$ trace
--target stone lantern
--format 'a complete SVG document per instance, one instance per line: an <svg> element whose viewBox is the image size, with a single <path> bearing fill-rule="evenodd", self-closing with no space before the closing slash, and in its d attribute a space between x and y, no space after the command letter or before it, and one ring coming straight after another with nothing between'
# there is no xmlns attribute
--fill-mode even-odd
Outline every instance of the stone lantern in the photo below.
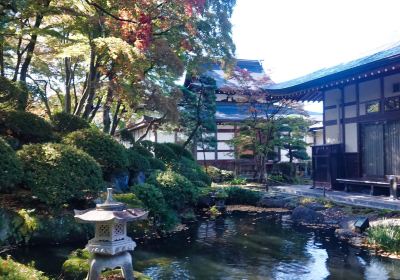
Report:
<svg viewBox="0 0 400 280"><path fill-rule="evenodd" d="M133 275L132 258L128 251L133 251L137 244L131 238L127 236L127 222L146 219L148 212L141 209L127 209L125 204L113 200L112 195L112 188L107 188L107 198L105 202L101 204L97 204L96 208L82 211L75 210L75 218L78 222L85 223L91 223L95 224L95 237L89 241L86 247L92 255L89 272L87 278L89 280L98 280L102 270L108 268L113 269L117 267L121 267L123 275L126 280L134 280Z"/></svg>

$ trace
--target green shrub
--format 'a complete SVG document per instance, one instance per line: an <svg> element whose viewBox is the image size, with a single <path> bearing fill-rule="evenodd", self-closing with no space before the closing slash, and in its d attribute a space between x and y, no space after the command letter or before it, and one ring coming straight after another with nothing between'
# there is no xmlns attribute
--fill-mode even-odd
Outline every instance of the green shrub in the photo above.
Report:
<svg viewBox="0 0 400 280"><path fill-rule="evenodd" d="M90 253L85 249L77 249L70 254L67 260L63 263L62 268L62 275L64 280L70 280L85 279L89 270L89 265L88 261L90 258Z"/></svg>
<svg viewBox="0 0 400 280"><path fill-rule="evenodd" d="M26 145L17 153L22 162L25 173L24 182L40 200L47 204L57 207L73 198L83 198L87 195L92 195L98 192L104 185L102 178L101 170L97 162L90 156L84 152L73 147L62 144L44 144Z"/></svg>
<svg viewBox="0 0 400 280"><path fill-rule="evenodd" d="M0 191L6 191L12 189L16 185L21 182L23 174L22 166L20 161L17 157L14 150L2 139L0 137Z"/></svg>
<svg viewBox="0 0 400 280"><path fill-rule="evenodd" d="M16 262L9 257L5 258L7 259L0 258L0 279L9 280L48 280L50 279L42 274L44 273L37 270L32 266L24 265Z"/></svg>
<svg viewBox="0 0 400 280"><path fill-rule="evenodd" d="M0 135L11 136L19 140L20 144L33 143L49 142L55 139L52 129L52 126L45 120L34 114L26 112L20 111L0 111Z"/></svg>
<svg viewBox="0 0 400 280"><path fill-rule="evenodd" d="M184 176L191 182L197 186L200 187L206 187L211 185L211 178L206 174L198 163L187 158L183 157L178 161L174 163L173 164L174 170L180 174Z"/></svg>
<svg viewBox="0 0 400 280"><path fill-rule="evenodd" d="M26 108L29 96L28 90L26 86L20 82L14 82L4 77L0 77L0 110L19 110L23 111Z"/></svg>
<svg viewBox="0 0 400 280"><path fill-rule="evenodd" d="M396 253L398 254L400 251L400 226L396 225L379 225L381 226L370 227L367 231L367 241L378 248L384 250L385 252Z"/></svg>
<svg viewBox="0 0 400 280"><path fill-rule="evenodd" d="M234 173L231 171L223 170L213 166L208 166L205 168L207 175L211 178L212 182L225 182L234 179Z"/></svg>
<svg viewBox="0 0 400 280"><path fill-rule="evenodd" d="M169 147L178 157L185 157L189 159L194 161L195 160L191 152L184 148L182 145L174 143L165 143L165 145Z"/></svg>
<svg viewBox="0 0 400 280"><path fill-rule="evenodd" d="M229 184L232 185L244 185L248 182L247 181L245 178L239 177L237 177L229 181Z"/></svg>
<svg viewBox="0 0 400 280"><path fill-rule="evenodd" d="M153 157L153 156L152 152L151 152L146 148L139 143L137 143L133 145L130 149L145 157L151 157L149 158Z"/></svg>
<svg viewBox="0 0 400 280"><path fill-rule="evenodd" d="M166 163L172 163L178 160L178 157L174 152L168 145L160 143L153 143L154 156L159 159Z"/></svg>
<svg viewBox="0 0 400 280"><path fill-rule="evenodd" d="M105 176L110 176L113 172L126 169L128 166L128 157L125 148L111 137L111 136L101 132L97 129L85 129L69 133L62 141L67 144L73 145L91 155L100 165Z"/></svg>
<svg viewBox="0 0 400 280"><path fill-rule="evenodd" d="M148 161L150 165L150 169L153 170L158 170L165 171L166 169L166 165L160 160L156 158L147 158Z"/></svg>
<svg viewBox="0 0 400 280"><path fill-rule="evenodd" d="M286 162L281 162L277 164L276 167L286 182L294 182L296 178L296 168L294 163Z"/></svg>
<svg viewBox="0 0 400 280"><path fill-rule="evenodd" d="M176 210L181 210L188 206L193 206L196 202L199 193L197 189L188 179L181 175L171 170L160 172L156 172L151 175L148 180L148 183L153 184L160 188L167 203L170 207Z"/></svg>
<svg viewBox="0 0 400 280"><path fill-rule="evenodd" d="M257 205L262 196L260 192L247 189L239 187L230 187L226 189L226 190L228 194L228 197L226 201L227 204L234 204L253 205Z"/></svg>
<svg viewBox="0 0 400 280"><path fill-rule="evenodd" d="M89 269L89 265L90 253L85 249L78 249L72 252L64 263L62 267L62 280L77 280L86 279ZM113 275L120 275L121 271L119 270L109 270L102 273L102 277L113 277ZM141 273L134 271L134 279L141 280L149 280L151 279Z"/></svg>
<svg viewBox="0 0 400 280"><path fill-rule="evenodd" d="M128 169L131 175L132 177L140 171L144 171L143 172L148 170L151 168L149 160L144 156L138 153L136 150L132 149L128 149L127 151L128 163L129 161Z"/></svg>
<svg viewBox="0 0 400 280"><path fill-rule="evenodd" d="M62 133L68 133L79 130L88 128L90 127L89 123L85 120L77 116L63 112L59 112L52 115L51 122L53 126L55 131Z"/></svg>
<svg viewBox="0 0 400 280"><path fill-rule="evenodd" d="M155 218L156 222L161 223L165 229L171 229L178 222L176 214L169 208L164 198L163 194L159 188L153 185L149 184L134 185L131 189L136 196L143 202L145 208L149 211L149 215Z"/></svg>
<svg viewBox="0 0 400 280"><path fill-rule="evenodd" d="M133 193L123 193L121 194L114 194L113 196L116 201L122 202L126 204L128 208L141 208L144 206L142 201Z"/></svg>

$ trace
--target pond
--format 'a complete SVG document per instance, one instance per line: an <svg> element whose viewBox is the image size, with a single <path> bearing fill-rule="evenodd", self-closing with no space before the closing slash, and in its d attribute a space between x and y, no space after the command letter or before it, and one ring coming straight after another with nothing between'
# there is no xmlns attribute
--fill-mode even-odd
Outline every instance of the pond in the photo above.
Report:
<svg viewBox="0 0 400 280"><path fill-rule="evenodd" d="M163 239L148 241L138 246L134 254L135 268L154 279L205 279L209 280L216 279L302 279L306 280L329 279L366 279L371 280L400 279L400 261L372 256L366 251L350 247L335 238L332 231L307 229L294 226L284 219L273 219L267 216L253 215L246 214L221 217L215 220L201 221L191 225L188 230ZM57 275L64 260L73 247L68 247L39 248L19 249L11 253L16 259L25 262L34 260L37 268L53 275Z"/></svg>

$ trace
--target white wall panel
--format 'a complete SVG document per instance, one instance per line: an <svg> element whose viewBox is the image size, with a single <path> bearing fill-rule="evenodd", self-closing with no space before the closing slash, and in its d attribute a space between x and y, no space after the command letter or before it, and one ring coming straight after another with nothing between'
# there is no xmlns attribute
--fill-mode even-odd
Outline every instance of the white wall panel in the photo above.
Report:
<svg viewBox="0 0 400 280"><path fill-rule="evenodd" d="M345 124L345 151L348 152L358 152L358 138L357 123L347 123L349 124Z"/></svg>
<svg viewBox="0 0 400 280"><path fill-rule="evenodd" d="M366 81L359 84L359 98L360 102L372 100L380 98L380 82L379 78L374 80Z"/></svg>

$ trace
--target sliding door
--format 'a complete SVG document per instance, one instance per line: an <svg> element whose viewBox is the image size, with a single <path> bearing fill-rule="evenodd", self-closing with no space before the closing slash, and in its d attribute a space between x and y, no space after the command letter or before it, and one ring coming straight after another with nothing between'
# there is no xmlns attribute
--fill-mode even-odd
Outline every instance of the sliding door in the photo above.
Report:
<svg viewBox="0 0 400 280"><path fill-rule="evenodd" d="M393 121L387 123L385 129L385 144L386 166L386 170L385 174L391 175L392 174L396 175L400 175L400 121Z"/></svg>
<svg viewBox="0 0 400 280"><path fill-rule="evenodd" d="M362 169L363 176L368 176L372 177L377 176L384 176L384 127L382 123L377 124L363 124L361 127L361 131Z"/></svg>

